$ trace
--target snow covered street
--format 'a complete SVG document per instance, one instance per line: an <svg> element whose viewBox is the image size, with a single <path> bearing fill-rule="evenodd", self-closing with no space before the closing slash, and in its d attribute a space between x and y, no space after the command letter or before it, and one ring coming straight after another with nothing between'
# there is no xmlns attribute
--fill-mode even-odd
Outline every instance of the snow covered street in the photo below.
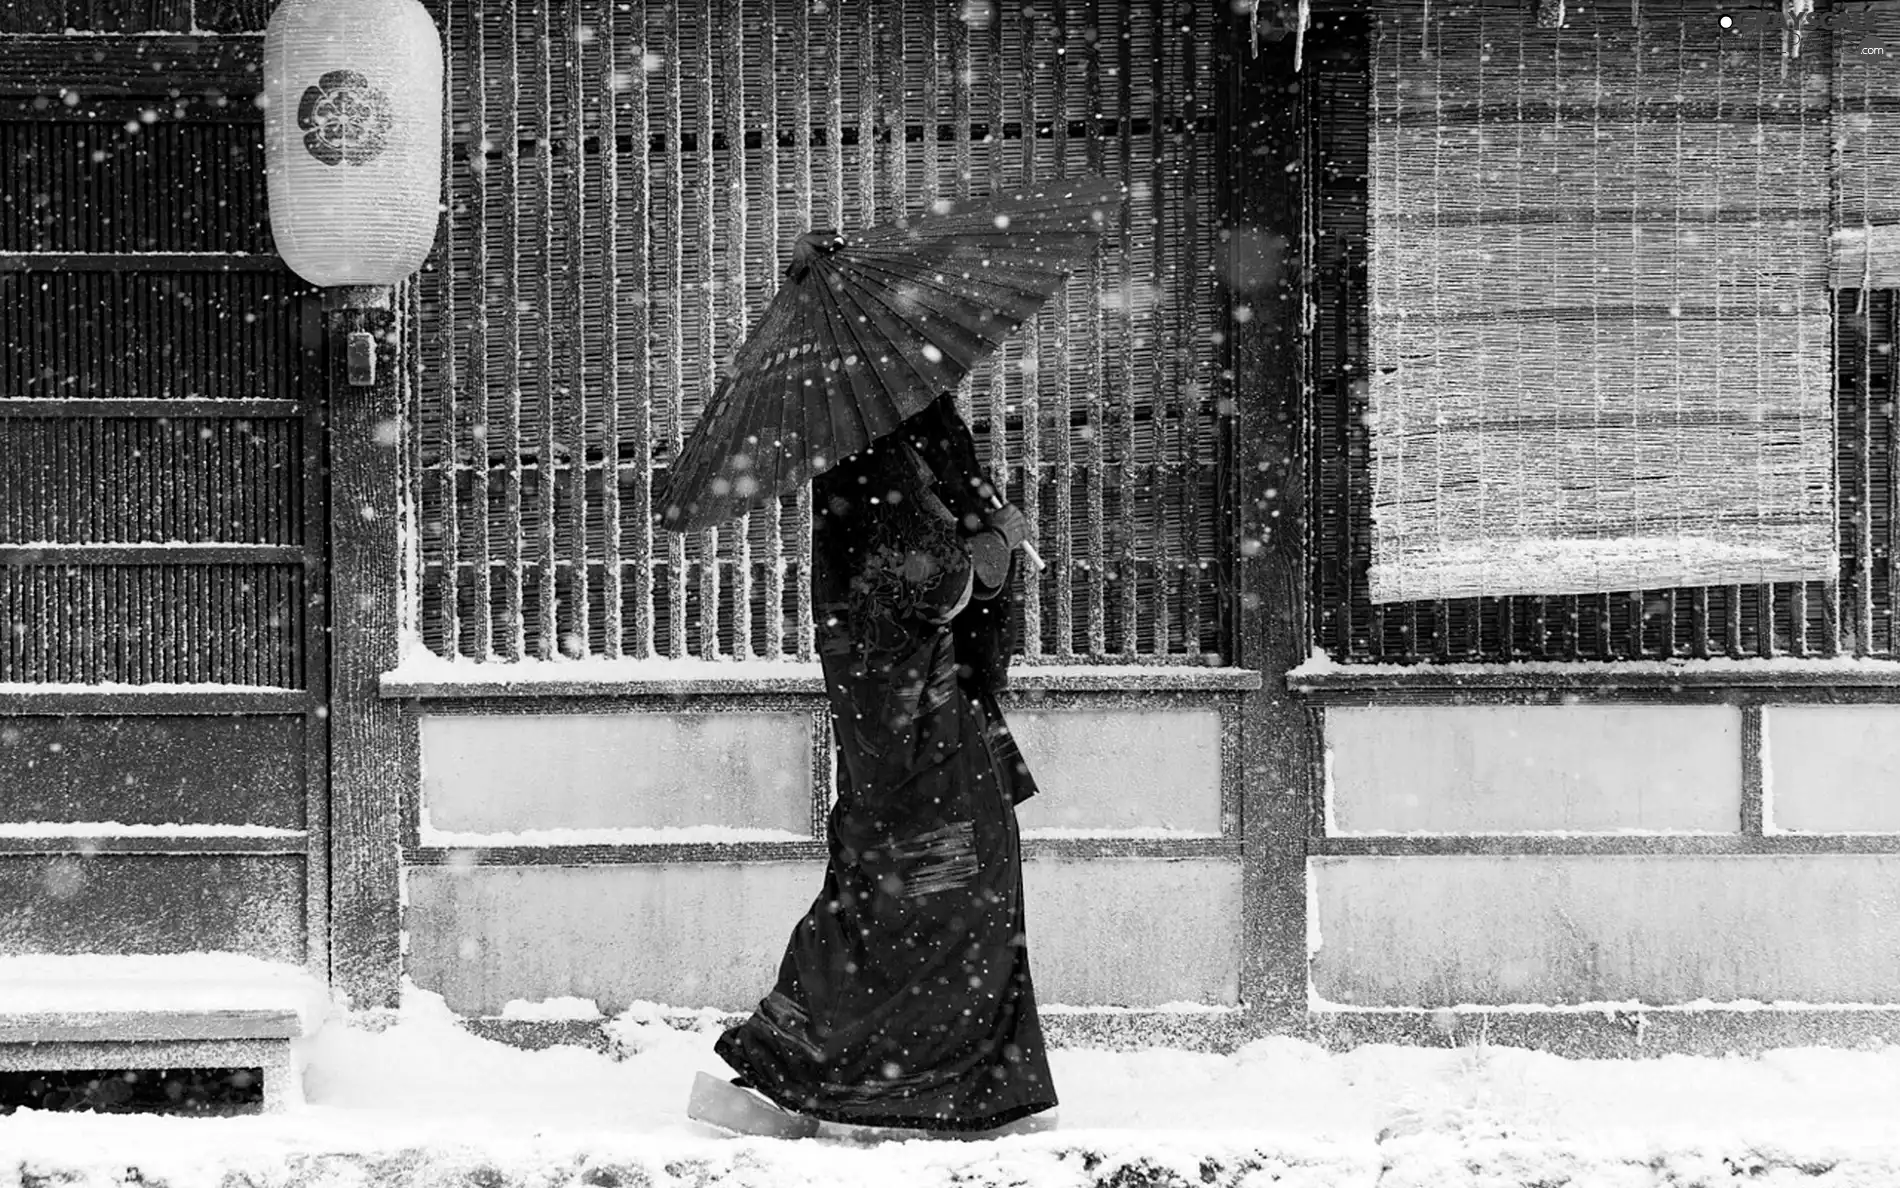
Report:
<svg viewBox="0 0 1900 1188"><path fill-rule="evenodd" d="M1060 1049L1053 1053L1063 1125L1053 1133L984 1142L923 1141L870 1144L841 1131L800 1143L720 1137L683 1117L685 1096L695 1070L717 1071L712 1015L698 1031L681 1030L637 1009L611 1022L613 1056L573 1047L527 1052L465 1033L434 996L412 992L402 1013L379 1022L332 1020L308 1048L307 1107L291 1115L201 1119L22 1112L0 1120L0 1188L142 1184L181 1188L347 1185L559 1185L770 1188L934 1188L1195 1185L1420 1188L1522 1185L1900 1184L1900 1050L1791 1049L1749 1057L1587 1061L1492 1045L1436 1049L1372 1046L1337 1054L1298 1040L1264 1039L1227 1056L1158 1049L1130 1052Z"/></svg>

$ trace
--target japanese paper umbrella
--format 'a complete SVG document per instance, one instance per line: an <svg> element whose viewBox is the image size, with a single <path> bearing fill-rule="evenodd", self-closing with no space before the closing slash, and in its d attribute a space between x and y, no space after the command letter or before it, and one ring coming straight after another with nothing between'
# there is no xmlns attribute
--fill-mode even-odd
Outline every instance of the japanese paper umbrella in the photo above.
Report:
<svg viewBox="0 0 1900 1188"><path fill-rule="evenodd" d="M784 283L717 386L709 406L671 466L658 506L664 526L679 533L715 526L783 495L893 431L959 382L1066 283L1067 275L1089 259L1123 193L1118 183L1090 177L1055 182L977 203L938 203L931 213L847 238L834 232L811 232L798 237Z"/></svg>

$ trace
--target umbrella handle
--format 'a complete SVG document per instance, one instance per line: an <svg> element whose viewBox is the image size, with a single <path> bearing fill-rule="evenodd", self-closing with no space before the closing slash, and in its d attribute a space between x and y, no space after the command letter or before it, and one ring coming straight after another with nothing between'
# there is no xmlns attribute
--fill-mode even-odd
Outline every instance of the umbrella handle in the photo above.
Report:
<svg viewBox="0 0 1900 1188"><path fill-rule="evenodd" d="M1025 539L1018 545L1035 571L1040 571L1047 567L1032 541ZM992 509L999 510L1007 505L992 485L991 493Z"/></svg>

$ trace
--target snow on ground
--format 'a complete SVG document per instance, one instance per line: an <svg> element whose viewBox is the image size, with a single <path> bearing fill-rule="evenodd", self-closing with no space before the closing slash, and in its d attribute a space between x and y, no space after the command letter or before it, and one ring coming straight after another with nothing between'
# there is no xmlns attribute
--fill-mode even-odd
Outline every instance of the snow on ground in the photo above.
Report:
<svg viewBox="0 0 1900 1188"><path fill-rule="evenodd" d="M572 1047L529 1052L478 1038L459 1028L439 998L415 992L395 1016L335 1018L308 1043L307 1107L290 1116L202 1119L20 1113L0 1120L0 1188L138 1184L185 1188L345 1185L574 1185L703 1188L933 1188L1197 1185L1399 1188L1408 1186L1785 1184L1900 1185L1900 1050L1792 1049L1751 1057L1587 1061L1495 1046L1434 1049L1370 1046L1338 1054L1291 1038L1260 1040L1227 1057L1162 1049L1127 1052L1065 1049L1052 1053L1063 1125L1052 1133L973 1143L917 1141L870 1145L846 1131L799 1143L718 1137L682 1115L694 1072L720 1072L711 1013L692 1031L665 1024L657 1008L635 1008L607 1025L619 1050L612 1056ZM516 1007L515 1017L587 1018L589 1003L568 999Z"/></svg>

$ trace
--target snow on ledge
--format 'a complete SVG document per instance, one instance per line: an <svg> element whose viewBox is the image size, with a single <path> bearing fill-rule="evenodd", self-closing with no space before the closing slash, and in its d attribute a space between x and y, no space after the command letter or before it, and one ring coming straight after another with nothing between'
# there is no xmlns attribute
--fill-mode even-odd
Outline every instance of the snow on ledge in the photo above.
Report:
<svg viewBox="0 0 1900 1188"><path fill-rule="evenodd" d="M1325 999L1316 986L1308 980L1308 1007L1312 1012L1342 1015L1390 1015L1413 1016L1424 1014L1449 1021L1465 1016L1609 1016L1638 1014L1661 1015L1738 1014L1777 1012L1858 1013L1900 1011L1900 1003L1817 1003L1794 1001L1727 1000L1718 1001L1705 998L1679 1003L1650 1004L1634 999L1619 1002L1601 1001L1573 1004L1511 1003L1496 1004L1463 1004L1435 1008L1413 1005L1377 1006L1342 1003Z"/></svg>
<svg viewBox="0 0 1900 1188"><path fill-rule="evenodd" d="M616 693L657 695L823 692L823 673L816 662L653 658L494 661L480 662L466 658L445 659L417 646L407 646L398 667L381 675L380 691L387 698L586 696ZM1075 691L1118 690L1241 691L1261 687L1258 671L1202 664L1041 664L1018 661L1009 671L1013 689Z"/></svg>
<svg viewBox="0 0 1900 1188"><path fill-rule="evenodd" d="M1556 677L1563 680L1613 683L1620 678L1681 679L1685 683L1759 680L1769 683L1804 677L1863 678L1900 683L1900 661L1876 658L1779 656L1771 658L1652 659L1605 661L1526 661L1479 663L1345 664L1316 647L1305 661L1287 672L1288 684L1374 682L1486 680L1524 676Z"/></svg>
<svg viewBox="0 0 1900 1188"><path fill-rule="evenodd" d="M503 1020L530 1022L588 1022L605 1020L605 1016L594 1000L575 996L562 996L535 1001L516 999L504 1004L500 1016Z"/></svg>
<svg viewBox="0 0 1900 1188"><path fill-rule="evenodd" d="M1149 1006L1038 1004L1037 1011L1045 1015L1099 1015L1139 1017L1181 1015L1204 1016L1244 1016L1247 1008L1239 1005L1215 1004L1185 1001L1175 1001Z"/></svg>
<svg viewBox="0 0 1900 1188"><path fill-rule="evenodd" d="M93 694L272 694L299 693L304 691L284 686L210 682L161 682L139 683L113 682L0 682L0 695Z"/></svg>
<svg viewBox="0 0 1900 1188"><path fill-rule="evenodd" d="M442 830L425 825L419 829L418 842L426 848L483 849L521 847L718 844L812 842L811 834L772 829L739 828L721 825L677 826L672 827L558 828L495 833Z"/></svg>
<svg viewBox="0 0 1900 1188"><path fill-rule="evenodd" d="M177 839L228 838L301 839L306 834L301 830L251 825L161 823L157 824L128 824L115 821L83 822L33 822L0 824L0 838L116 838L120 837Z"/></svg>
<svg viewBox="0 0 1900 1188"><path fill-rule="evenodd" d="M0 1015L59 1015L101 1013L182 1013L216 1011L262 1011L296 1014L309 1034L332 1012L329 990L302 967L234 953L206 952L174 955L37 955L0 957Z"/></svg>
<svg viewBox="0 0 1900 1188"><path fill-rule="evenodd" d="M1026 841L1194 841L1216 842L1223 839L1220 833L1157 827L1100 828L1055 826L1021 828L1021 838Z"/></svg>

